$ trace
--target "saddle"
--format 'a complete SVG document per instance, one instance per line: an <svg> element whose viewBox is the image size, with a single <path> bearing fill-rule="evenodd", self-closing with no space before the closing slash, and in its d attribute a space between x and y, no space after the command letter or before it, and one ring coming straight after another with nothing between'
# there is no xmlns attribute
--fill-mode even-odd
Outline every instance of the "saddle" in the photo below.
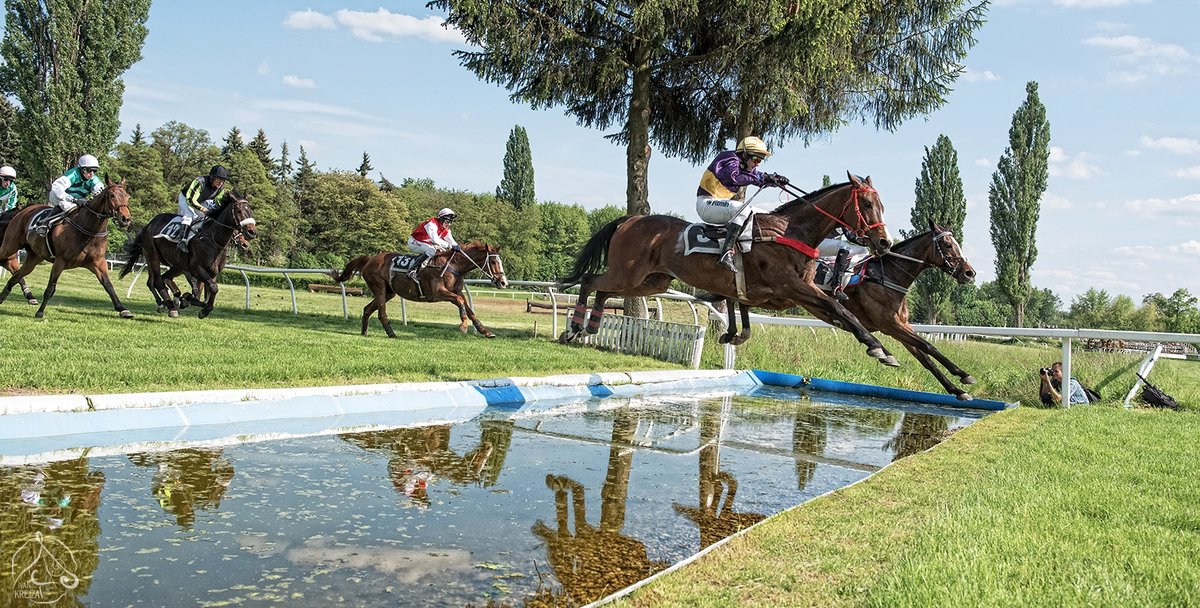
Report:
<svg viewBox="0 0 1200 608"><path fill-rule="evenodd" d="M834 289L837 278L833 276L833 271L835 256L817 258L817 267L814 279L815 284L825 292L829 293ZM871 258L868 254L851 256L847 271L851 275L847 287L857 286L867 279L867 264Z"/></svg>
<svg viewBox="0 0 1200 608"><path fill-rule="evenodd" d="M49 231L52 225L49 219L58 208L52 206L35 213L30 219L27 228L27 232L35 233L44 238L48 237ZM55 224L61 222L66 216L64 214L56 218Z"/></svg>
<svg viewBox="0 0 1200 608"><path fill-rule="evenodd" d="M164 239L173 243L178 243L183 232L184 228L181 216L175 216L166 224L163 227L153 238L158 239ZM192 228L188 236L188 241L198 233L200 228L209 218L205 217L197 217L192 224Z"/></svg>

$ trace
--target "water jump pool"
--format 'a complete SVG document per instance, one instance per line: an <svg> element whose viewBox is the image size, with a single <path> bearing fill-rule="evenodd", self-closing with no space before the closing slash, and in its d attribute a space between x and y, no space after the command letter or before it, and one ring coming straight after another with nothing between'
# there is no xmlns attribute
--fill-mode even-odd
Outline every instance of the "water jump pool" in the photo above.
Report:
<svg viewBox="0 0 1200 608"><path fill-rule="evenodd" d="M583 605L629 586L775 513L865 477L896 459L926 449L987 412L751 383L735 390L707 388L623 396L552 398L514 407L494 393L484 407L457 405L440 419L429 410L348 413L332 424L320 418L231 423L116 433L111 431L57 438L57 442L6 441L0 453L0 601L7 606L35 599L103 605L381 605Z"/></svg>

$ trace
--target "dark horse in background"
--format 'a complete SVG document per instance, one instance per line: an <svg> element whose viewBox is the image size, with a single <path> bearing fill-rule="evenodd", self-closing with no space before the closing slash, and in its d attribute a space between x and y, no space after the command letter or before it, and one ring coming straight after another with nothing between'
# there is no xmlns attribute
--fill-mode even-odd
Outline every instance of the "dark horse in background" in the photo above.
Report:
<svg viewBox="0 0 1200 608"><path fill-rule="evenodd" d="M598 331L606 299L613 296L645 296L664 292L674 279L747 305L777 310L801 306L828 323L852 332L867 349L867 354L887 365L898 365L894 357L886 353L881 343L840 303L827 295L814 282L818 244L838 225L867 238L871 248L878 253L886 250L891 245L883 219L884 207L869 177L863 180L849 173L849 182L832 185L780 205L771 213L754 215L752 225L748 226L757 245L742 255L745 295L739 296L735 274L717 267L714 254L684 255L682 234L689 224L684 220L664 215L626 216L614 220L593 235L579 253L571 274L561 280L562 285L580 284L580 294L569 329L560 336L560 342L568 342L582 333L589 294L596 293L587 329L590 334Z"/></svg>
<svg viewBox="0 0 1200 608"><path fill-rule="evenodd" d="M11 220L23 207L17 207L0 213L0 241L2 241L7 228ZM18 281L21 290L29 305L39 305L38 301L28 287L23 276ZM4 267L11 272L19 268L16 258L10 258L4 262Z"/></svg>
<svg viewBox="0 0 1200 608"><path fill-rule="evenodd" d="M460 316L460 330L466 333L468 318L478 332L489 339L496 336L478 320L463 294L463 275L478 268L498 288L505 288L507 284L499 249L478 241L461 246L461 251L451 250L435 255L418 274L418 282L409 278L406 273L392 270L393 261L402 254L392 252L358 257L351 261L339 272L335 269L330 272L333 280L342 283L350 279L356 272L360 272L373 297L363 310L361 332L365 337L370 317L378 311L379 321L390 338L396 338L386 312L386 303L397 295L409 301L428 302L450 301L458 307Z"/></svg>
<svg viewBox="0 0 1200 608"><path fill-rule="evenodd" d="M85 266L93 272L108 294L115 309L122 318L132 318L133 314L120 301L108 275L107 255L107 224L111 218L122 228L128 227L131 221L128 206L129 195L125 186L125 180L114 182L106 176L106 188L87 202L79 205L70 212L43 237L29 230L30 221L42 211L50 209L50 205L30 205L21 210L11 219L0 244L0 258L13 273L0 294L0 303L6 299L15 285L43 261L53 261L50 277L40 306L35 316L41 319L54 292L62 271ZM16 253L24 248L29 254L18 270L16 266Z"/></svg>
<svg viewBox="0 0 1200 608"><path fill-rule="evenodd" d="M218 291L216 277L224 263L227 248L236 232L248 239L256 237L256 225L249 202L239 194L231 192L217 208L207 214L207 220L194 231L187 253L179 252L175 243L163 238L154 238L178 215L170 213L156 215L126 247L128 259L118 276L122 278L134 269L139 259L144 255L148 271L147 284L160 307L166 306L170 317L178 317L178 310L172 293L166 283L181 274L188 274L205 287L207 298L202 302L193 302L202 306L198 317L204 319L212 312ZM165 263L171 267L166 273L162 273L161 266Z"/></svg>

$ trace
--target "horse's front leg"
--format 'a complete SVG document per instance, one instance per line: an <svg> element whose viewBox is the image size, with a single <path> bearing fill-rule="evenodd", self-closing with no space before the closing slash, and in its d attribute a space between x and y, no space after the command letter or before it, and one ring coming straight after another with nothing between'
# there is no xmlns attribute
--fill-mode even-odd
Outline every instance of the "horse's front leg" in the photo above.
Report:
<svg viewBox="0 0 1200 608"><path fill-rule="evenodd" d="M93 259L90 269L97 278L109 296L115 309L121 318L133 318L134 314L122 304L108 275L108 267L107 262L102 256ZM55 269L59 269L58 262L55 262ZM45 297L48 299L49 295Z"/></svg>
<svg viewBox="0 0 1200 608"><path fill-rule="evenodd" d="M469 304L464 296L456 292L444 291L444 298L449 300L455 303L459 310L460 318L460 331L466 334L468 318L479 333L487 338L494 338L497 336L483 325L469 305Z"/></svg>
<svg viewBox="0 0 1200 608"><path fill-rule="evenodd" d="M4 302L10 293L13 286L19 284L25 287L24 278L43 260L35 254L30 254L19 268L12 270L15 263L15 255L7 259L6 263L12 275L7 282L4 288L0 293L0 303ZM32 293L27 293L27 301L32 297Z"/></svg>
<svg viewBox="0 0 1200 608"><path fill-rule="evenodd" d="M902 343L906 348L935 378L947 393L955 395L959 400L971 400L972 396L955 385L946 377L930 357L931 355L943 364L950 363L945 367L953 374L960 377L967 376L973 384L975 380L951 362L932 345L918 334L911 327L897 326L885 332Z"/></svg>
<svg viewBox="0 0 1200 608"><path fill-rule="evenodd" d="M215 306L215 302L219 289L215 275L210 275L202 281L206 291L206 296L205 303L199 315L201 319L206 318L211 313Z"/></svg>
<svg viewBox="0 0 1200 608"><path fill-rule="evenodd" d="M751 324L749 319L750 307L747 305L739 303L742 328L739 334L735 337L731 339L730 343L736 346L747 342L751 336Z"/></svg>
<svg viewBox="0 0 1200 608"><path fill-rule="evenodd" d="M818 318L834 326L852 333L858 341L867 347L867 354L875 358L885 365L898 368L899 364L895 357L886 351L881 343L871 332L867 331L858 319L838 301L828 296L814 284L805 281L799 291L798 299L803 306Z"/></svg>
<svg viewBox="0 0 1200 608"><path fill-rule="evenodd" d="M726 331L718 339L719 344L727 344L732 343L737 336L737 326L736 313L737 301L731 298L725 298L727 322Z"/></svg>

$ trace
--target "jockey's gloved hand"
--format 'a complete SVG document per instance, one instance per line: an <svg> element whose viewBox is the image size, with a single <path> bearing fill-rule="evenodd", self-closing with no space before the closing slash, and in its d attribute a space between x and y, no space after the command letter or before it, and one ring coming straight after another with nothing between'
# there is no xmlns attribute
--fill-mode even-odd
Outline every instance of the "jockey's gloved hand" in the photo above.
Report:
<svg viewBox="0 0 1200 608"><path fill-rule="evenodd" d="M462 249L460 245L456 244L452 246L453 251L462 252Z"/></svg>
<svg viewBox="0 0 1200 608"><path fill-rule="evenodd" d="M777 173L770 175L774 184L778 186L785 186L791 183L789 179Z"/></svg>

